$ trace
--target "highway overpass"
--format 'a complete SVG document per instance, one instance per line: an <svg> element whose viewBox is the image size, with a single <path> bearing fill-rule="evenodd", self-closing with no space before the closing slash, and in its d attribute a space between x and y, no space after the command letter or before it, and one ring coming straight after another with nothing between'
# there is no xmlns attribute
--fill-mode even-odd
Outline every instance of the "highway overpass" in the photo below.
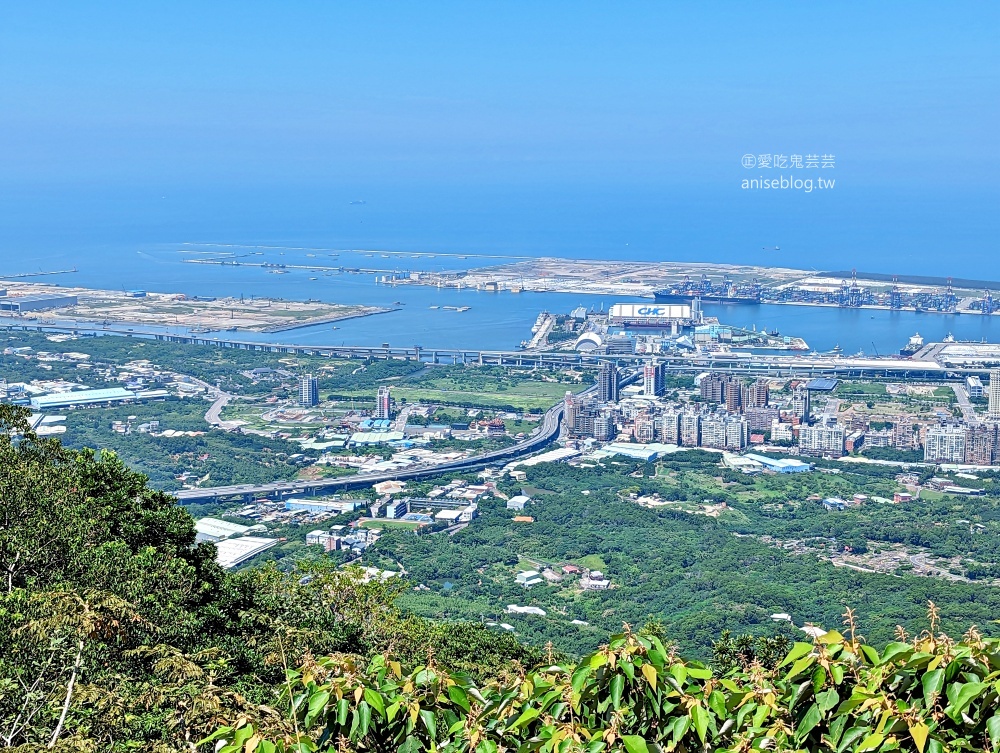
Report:
<svg viewBox="0 0 1000 753"><path fill-rule="evenodd" d="M601 361L612 360L622 365L637 365L651 356L643 354L606 354L578 352L515 350L511 351L442 348L350 346L312 346L218 338L192 334L172 334L162 332L33 324L7 327L13 329L123 335L172 342L273 353L311 355L334 358L396 360L415 360L423 363L496 365L531 368L596 367ZM988 374L988 364L944 365L930 357L913 358L849 356L809 353L769 354L735 351L730 353L676 354L656 355L670 372L722 371L750 376L830 376L861 379L910 379L933 380L958 379L968 374Z"/></svg>
<svg viewBox="0 0 1000 753"><path fill-rule="evenodd" d="M183 503L190 502L202 503L236 499L250 500L262 497L281 499L297 495L311 495L366 488L378 482L389 480L414 480L432 477L447 473L480 469L496 463L501 463L537 451L555 440L559 435L564 403L560 402L544 414L542 422L532 435L512 446L483 454L436 465L419 466L389 473L369 473L335 478L306 481L282 481L258 485L237 485L183 490L173 494ZM583 392L592 391L593 387Z"/></svg>

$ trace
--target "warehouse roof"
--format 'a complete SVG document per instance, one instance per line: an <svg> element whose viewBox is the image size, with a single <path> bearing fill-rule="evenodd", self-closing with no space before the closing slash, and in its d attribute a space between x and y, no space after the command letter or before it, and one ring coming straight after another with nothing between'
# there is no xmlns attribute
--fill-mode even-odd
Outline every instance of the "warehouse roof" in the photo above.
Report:
<svg viewBox="0 0 1000 753"><path fill-rule="evenodd" d="M38 396L31 399L32 406L37 409L42 409L52 407L131 399L135 398L135 393L120 387L113 388L72 391Z"/></svg>
<svg viewBox="0 0 1000 753"><path fill-rule="evenodd" d="M243 538L228 539L217 543L217 563L224 568L230 568L242 563L257 555L278 543L277 539L257 537L241 537Z"/></svg>
<svg viewBox="0 0 1000 753"><path fill-rule="evenodd" d="M830 378L817 378L809 381L805 386L807 390L827 392L834 390L838 384L838 380Z"/></svg>

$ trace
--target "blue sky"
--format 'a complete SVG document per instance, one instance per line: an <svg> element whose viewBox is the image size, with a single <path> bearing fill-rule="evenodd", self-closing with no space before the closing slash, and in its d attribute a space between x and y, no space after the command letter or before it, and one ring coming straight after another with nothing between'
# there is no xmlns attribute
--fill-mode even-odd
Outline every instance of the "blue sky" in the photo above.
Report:
<svg viewBox="0 0 1000 753"><path fill-rule="evenodd" d="M997 133L1000 115L1000 5L993 3L620 3L592 2L417 3L273 2L78 3L11 0L0 5L0 193L23 208L22 231L46 200L80 200L133 192L243 195L256 208L279 191L309 188L377 195L379 186L480 191L485 203L510 190L541 196L564 189L590 194L598 207L602 191L728 189L743 176L738 160L743 153L829 153L837 155L836 177L860 196L886 192L930 203L939 192L995 198L1000 155Z"/></svg>

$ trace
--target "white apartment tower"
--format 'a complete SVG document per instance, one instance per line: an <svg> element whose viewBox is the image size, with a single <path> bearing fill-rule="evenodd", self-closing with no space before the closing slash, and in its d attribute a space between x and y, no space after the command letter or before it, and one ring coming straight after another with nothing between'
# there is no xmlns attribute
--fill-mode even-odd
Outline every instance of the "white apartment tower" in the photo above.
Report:
<svg viewBox="0 0 1000 753"><path fill-rule="evenodd" d="M318 405L319 401L318 388L318 380L311 374L300 376L299 385L299 404L304 407L310 407Z"/></svg>
<svg viewBox="0 0 1000 753"><path fill-rule="evenodd" d="M387 386L379 386L377 393L377 397L376 408L374 416L376 420L386 420L392 418L390 388Z"/></svg>
<svg viewBox="0 0 1000 753"><path fill-rule="evenodd" d="M988 418L992 420L1000 420L1000 369L992 369L990 372L988 388Z"/></svg>

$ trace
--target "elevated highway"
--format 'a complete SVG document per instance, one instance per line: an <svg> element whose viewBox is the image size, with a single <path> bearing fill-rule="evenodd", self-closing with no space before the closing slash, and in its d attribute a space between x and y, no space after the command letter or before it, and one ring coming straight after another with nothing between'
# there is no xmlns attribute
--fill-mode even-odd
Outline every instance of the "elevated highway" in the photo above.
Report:
<svg viewBox="0 0 1000 753"><path fill-rule="evenodd" d="M432 364L471 364L539 368L596 367L601 361L612 360L624 366L636 365L648 359L649 355L614 354L529 350L487 350L440 348L372 346L317 346L218 338L193 334L176 334L144 330L102 329L35 324L9 325L8 329L67 332L82 334L112 334L171 342L272 353L310 355L334 358L390 360L412 360ZM795 376L808 377L829 376L860 379L905 379L938 380L957 379L970 374L987 375L989 370L984 364L944 365L931 356L904 357L845 357L840 355L807 353L784 354L740 352L681 355L657 355L669 372L686 373L714 370L753 376Z"/></svg>
<svg viewBox="0 0 1000 753"><path fill-rule="evenodd" d="M560 402L544 414L542 422L532 435L512 446L471 457L440 464L417 466L409 469L384 473L368 473L336 478L307 481L282 481L258 485L239 485L183 490L174 494L182 502L196 502L200 503L238 499L250 500L262 497L281 499L296 495L310 495L365 488L382 481L393 480L417 480L457 471L475 470L537 451L555 440L559 435L564 403Z"/></svg>

